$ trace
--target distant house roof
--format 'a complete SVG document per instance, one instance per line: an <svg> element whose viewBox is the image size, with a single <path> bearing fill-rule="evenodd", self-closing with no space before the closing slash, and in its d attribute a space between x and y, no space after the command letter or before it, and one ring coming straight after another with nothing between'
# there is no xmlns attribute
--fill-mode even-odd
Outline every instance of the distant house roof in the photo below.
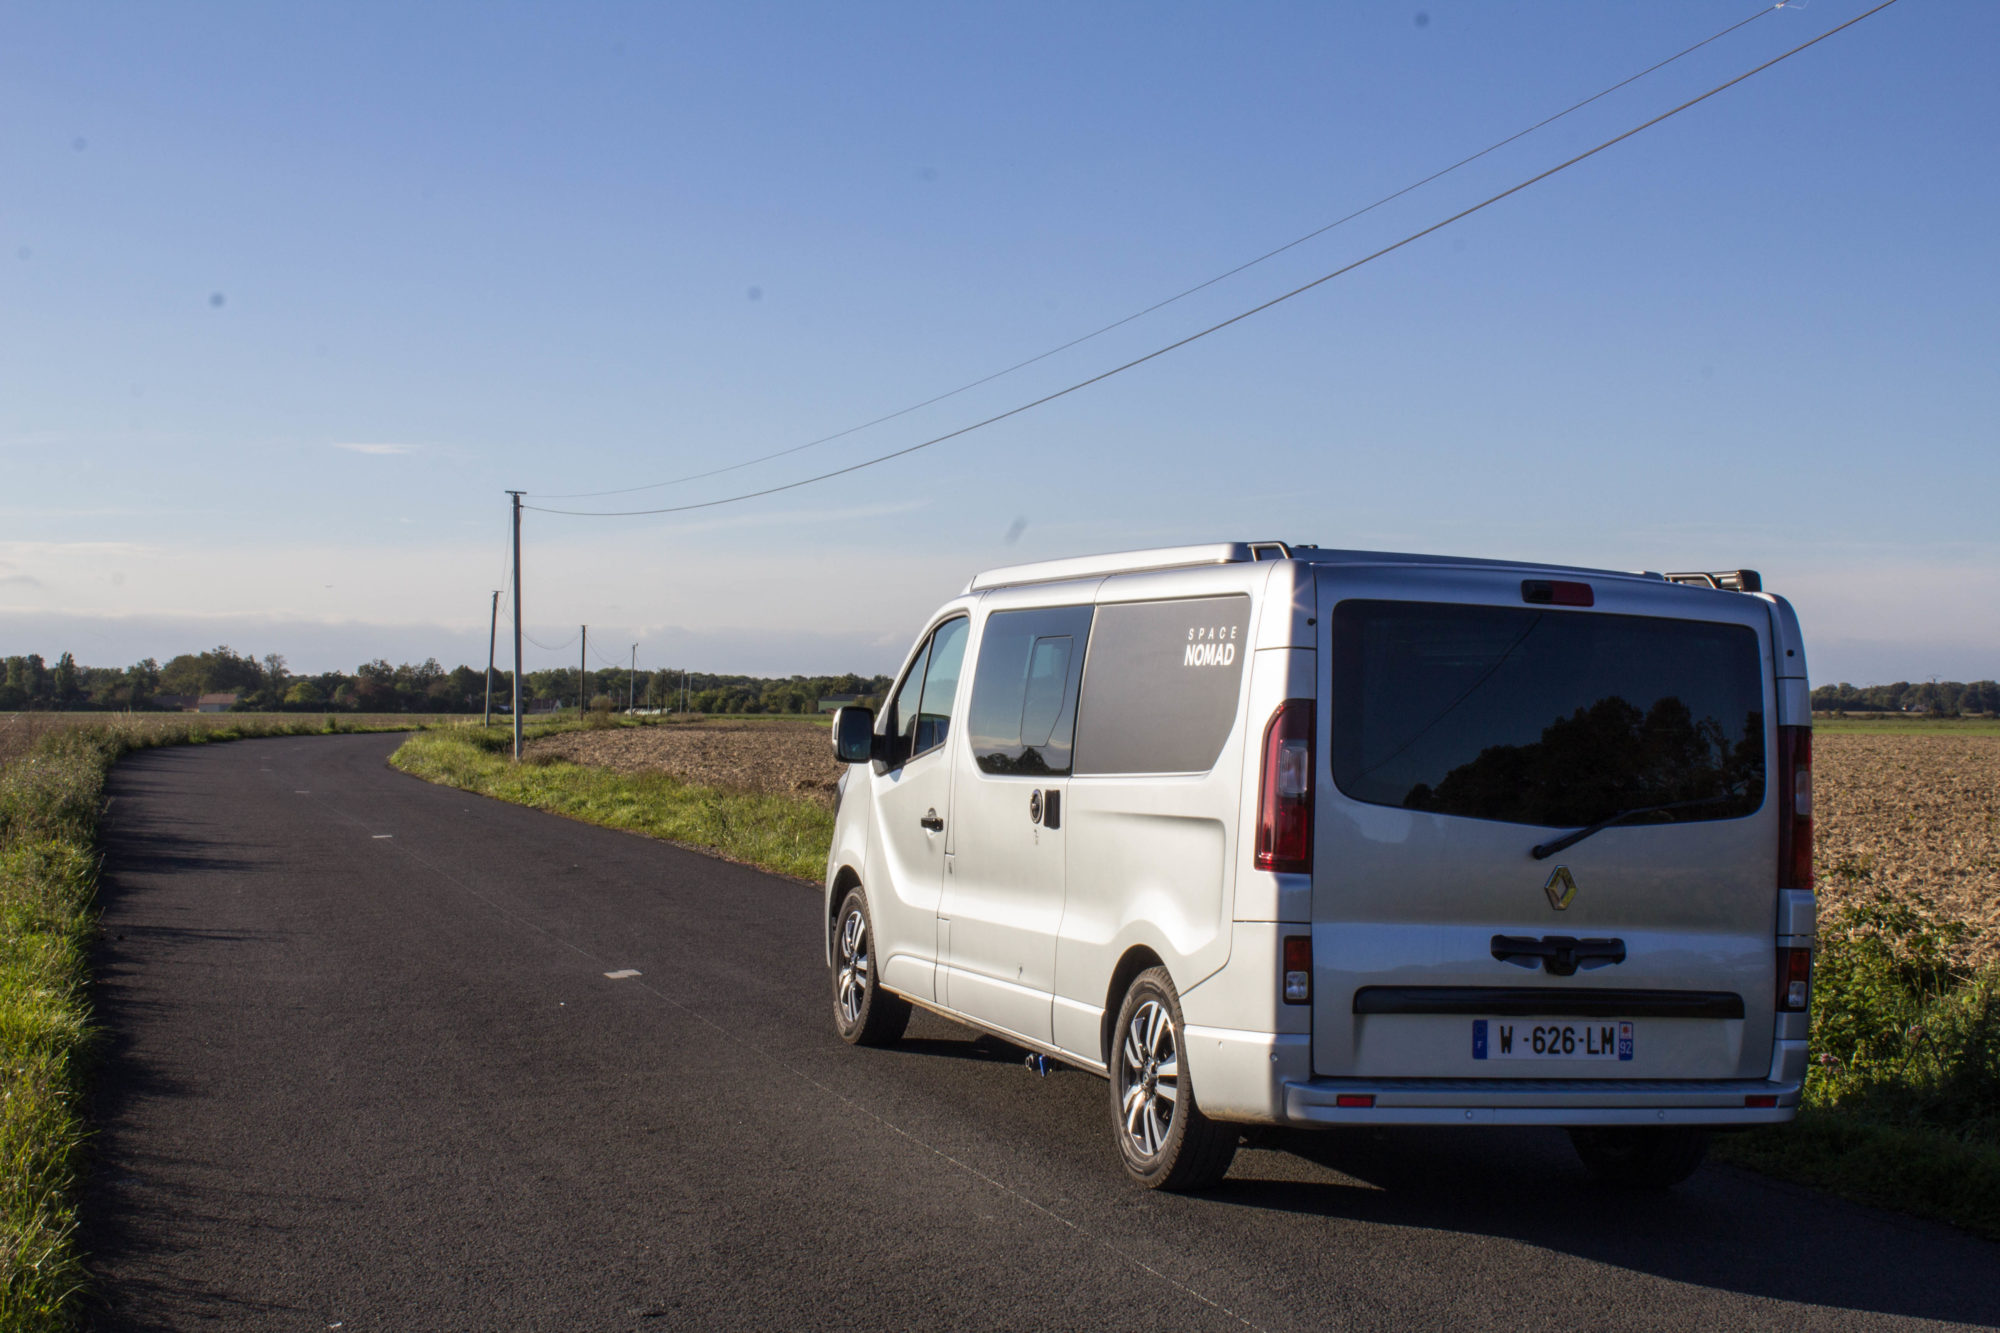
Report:
<svg viewBox="0 0 2000 1333"><path fill-rule="evenodd" d="M215 704L234 705L240 696L234 692L220 692L218 693L205 693L200 695L197 702L202 705Z"/></svg>
<svg viewBox="0 0 2000 1333"><path fill-rule="evenodd" d="M222 692L220 693L205 693L200 696L195 705L196 712L217 712L226 711L236 704L239 696L233 692Z"/></svg>

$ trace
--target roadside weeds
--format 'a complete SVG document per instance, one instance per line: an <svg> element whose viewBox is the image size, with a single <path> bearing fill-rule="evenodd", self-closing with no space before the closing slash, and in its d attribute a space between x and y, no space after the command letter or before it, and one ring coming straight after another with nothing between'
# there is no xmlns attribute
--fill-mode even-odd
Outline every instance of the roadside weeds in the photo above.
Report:
<svg viewBox="0 0 2000 1333"><path fill-rule="evenodd" d="M590 823L644 834L816 884L823 877L834 816L812 799L689 783L661 773L620 773L540 756L515 765L508 756L512 737L504 730L467 729L427 733L410 739L391 756L392 765L416 777ZM572 727L536 728L539 736Z"/></svg>

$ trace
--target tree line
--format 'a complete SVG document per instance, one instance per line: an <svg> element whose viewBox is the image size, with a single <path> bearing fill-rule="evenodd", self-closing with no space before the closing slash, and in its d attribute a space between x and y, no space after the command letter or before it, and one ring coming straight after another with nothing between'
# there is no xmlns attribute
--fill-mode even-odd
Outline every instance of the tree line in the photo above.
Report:
<svg viewBox="0 0 2000 1333"><path fill-rule="evenodd" d="M200 653L179 655L162 664L151 657L125 667L83 667L66 651L51 665L39 653L6 657L0 676L0 710L153 710L182 707L187 698L221 693L236 696L232 711L292 711L469 713L485 707L487 672L463 665L447 670L433 657L419 664L370 661L351 672L294 673L282 654L240 654L225 645ZM601 668L580 677L576 668L526 672L526 707L532 711L577 706L580 693L586 706L682 709L703 713L813 714L826 696L853 696L875 705L890 686L889 677L855 675L770 678L663 670L631 672L625 668ZM492 681L493 708L503 712L512 704L513 672L494 671Z"/></svg>
<svg viewBox="0 0 2000 1333"><path fill-rule="evenodd" d="M1945 716L2000 713L2000 684L1990 679L1968 683L1931 681L1918 683L1900 682L1884 685L1857 687L1848 683L1820 686L1812 691L1812 705L1815 710L1853 712L1914 712Z"/></svg>

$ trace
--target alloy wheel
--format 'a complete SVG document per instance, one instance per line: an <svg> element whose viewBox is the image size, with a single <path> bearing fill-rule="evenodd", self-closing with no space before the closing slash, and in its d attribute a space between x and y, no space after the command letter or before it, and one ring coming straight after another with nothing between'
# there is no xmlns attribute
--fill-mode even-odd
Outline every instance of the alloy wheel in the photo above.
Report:
<svg viewBox="0 0 2000 1333"><path fill-rule="evenodd" d="M857 907L849 911L843 922L840 934L837 982L837 997L843 1020L850 1027L860 1022L870 983L872 963L869 953L866 922L862 911Z"/></svg>
<svg viewBox="0 0 2000 1333"><path fill-rule="evenodd" d="M1171 1014L1158 999L1148 999L1134 1011L1121 1040L1119 1059L1119 1105L1124 1130L1133 1148L1144 1157L1156 1156L1168 1139L1179 1098L1180 1072L1177 1035Z"/></svg>

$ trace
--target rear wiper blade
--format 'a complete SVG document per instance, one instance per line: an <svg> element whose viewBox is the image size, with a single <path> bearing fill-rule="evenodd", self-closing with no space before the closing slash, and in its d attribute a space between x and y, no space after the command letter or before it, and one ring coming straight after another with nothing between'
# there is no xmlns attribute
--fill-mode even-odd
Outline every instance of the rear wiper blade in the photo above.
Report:
<svg viewBox="0 0 2000 1333"><path fill-rule="evenodd" d="M1534 846L1530 851L1531 856L1538 860L1547 858L1599 832L1628 820L1655 813L1715 804L1735 798L1735 793L1725 793L1712 797L1625 810L1555 840Z"/></svg>

